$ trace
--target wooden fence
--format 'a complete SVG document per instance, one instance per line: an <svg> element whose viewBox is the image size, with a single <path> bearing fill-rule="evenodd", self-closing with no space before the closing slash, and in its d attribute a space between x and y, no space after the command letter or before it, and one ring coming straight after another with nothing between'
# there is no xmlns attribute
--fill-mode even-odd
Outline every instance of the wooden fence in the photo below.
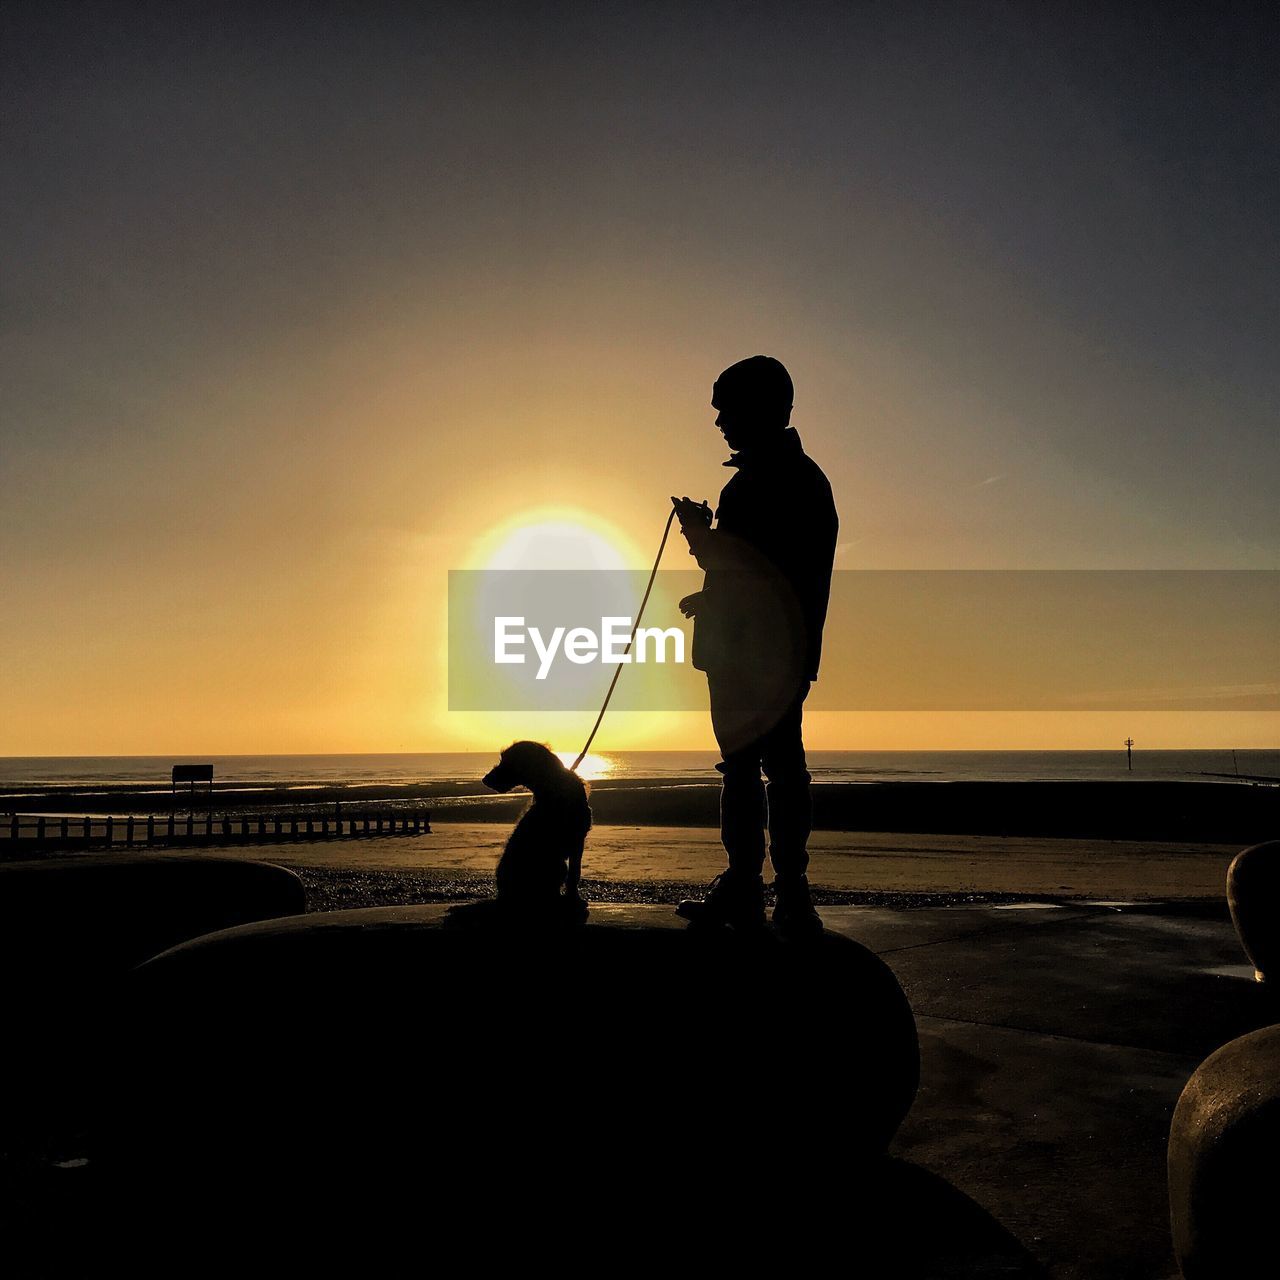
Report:
<svg viewBox="0 0 1280 1280"><path fill-rule="evenodd" d="M173 814L118 817L15 815L0 820L0 847L8 851L37 847L60 848L101 848L199 844L270 843L297 840L430 834L430 811L386 810L336 816L302 815L177 815Z"/></svg>

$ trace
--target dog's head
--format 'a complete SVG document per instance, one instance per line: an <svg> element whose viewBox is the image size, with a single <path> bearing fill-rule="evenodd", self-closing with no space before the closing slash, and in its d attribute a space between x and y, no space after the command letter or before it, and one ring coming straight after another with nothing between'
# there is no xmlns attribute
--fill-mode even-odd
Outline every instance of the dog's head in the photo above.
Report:
<svg viewBox="0 0 1280 1280"><path fill-rule="evenodd" d="M492 790L505 793L518 786L522 786L533 792L563 781L569 770L547 745L529 741L517 741L503 751L497 764L483 779L483 784Z"/></svg>

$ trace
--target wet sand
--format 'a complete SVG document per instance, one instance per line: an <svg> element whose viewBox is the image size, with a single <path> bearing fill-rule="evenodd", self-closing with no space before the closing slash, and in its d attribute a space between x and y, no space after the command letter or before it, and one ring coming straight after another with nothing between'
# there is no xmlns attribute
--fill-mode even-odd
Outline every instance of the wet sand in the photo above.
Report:
<svg viewBox="0 0 1280 1280"><path fill-rule="evenodd" d="M1138 901L1223 900L1226 869L1239 846L1190 843L823 831L811 837L810 881L832 901L892 904L1025 900L1029 898ZM508 824L436 821L429 835L291 842L285 845L224 848L221 853L280 862L303 872L321 908L475 896L490 893L493 872L510 828ZM583 871L589 895L601 901L671 901L692 887L703 886L724 867L724 855L714 829L599 824L589 837Z"/></svg>

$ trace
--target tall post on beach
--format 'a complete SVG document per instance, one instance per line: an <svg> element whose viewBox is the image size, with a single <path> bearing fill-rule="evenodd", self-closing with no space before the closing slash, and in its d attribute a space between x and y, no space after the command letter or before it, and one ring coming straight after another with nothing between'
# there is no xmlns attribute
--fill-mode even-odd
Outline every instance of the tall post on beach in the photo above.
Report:
<svg viewBox="0 0 1280 1280"><path fill-rule="evenodd" d="M1127 762L1128 770L1132 772L1132 749L1134 744L1134 740L1131 737L1126 739L1125 743L1127 755Z"/></svg>

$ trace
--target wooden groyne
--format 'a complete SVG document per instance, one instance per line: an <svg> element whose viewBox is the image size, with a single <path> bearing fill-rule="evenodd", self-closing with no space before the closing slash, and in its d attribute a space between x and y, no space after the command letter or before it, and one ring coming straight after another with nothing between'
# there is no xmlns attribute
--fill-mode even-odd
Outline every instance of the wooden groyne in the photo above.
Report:
<svg viewBox="0 0 1280 1280"><path fill-rule="evenodd" d="M402 809L334 815L295 814L216 815L212 814L92 816L14 814L0 820L0 850L10 853L41 848L98 849L162 846L286 843L292 841L341 838L421 835L430 833L430 811L408 812Z"/></svg>

